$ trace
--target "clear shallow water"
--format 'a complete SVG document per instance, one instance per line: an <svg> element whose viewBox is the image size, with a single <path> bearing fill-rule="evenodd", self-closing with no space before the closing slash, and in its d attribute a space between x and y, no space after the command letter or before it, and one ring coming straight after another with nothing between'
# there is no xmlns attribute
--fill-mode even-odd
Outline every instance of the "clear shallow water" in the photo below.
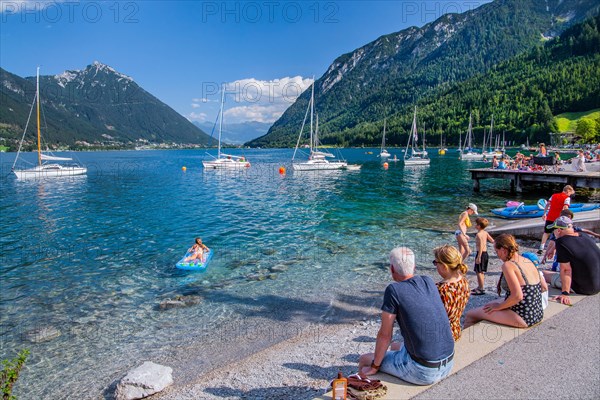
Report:
<svg viewBox="0 0 600 400"><path fill-rule="evenodd" d="M1 154L0 209L2 216L0 282L0 358L13 357L20 348L29 348L32 352L16 388L21 398L96 398L129 368L149 359L175 367L176 380L192 380L202 371L240 357L297 333L358 316L345 314L338 304L355 305L364 299L363 289L375 288L388 280L387 254L394 246L407 245L416 250L421 270L429 269L432 248L455 239L450 232L466 203L475 201L484 216L510 199L535 202L542 195L536 190L518 198L508 195L508 182L485 181L481 194L474 194L467 167L484 164L460 162L454 150L441 157L433 153L430 167L404 168L401 161L384 170L375 155L364 154L368 149L343 149L346 160L363 164L362 171L345 171L292 173L289 164L293 150L244 150L253 167L242 172L204 171L201 166L205 151L158 151L78 153L79 160L89 167L88 176L45 181L16 181L8 176L14 154ZM173 267L197 235L217 252L206 273L187 273ZM25 332L50 325L61 330L60 338L36 344L26 341ZM200 303L184 308L160 311L159 302L177 295L200 296ZM287 165L288 175L278 175L279 166ZM382 294L374 291L368 295L377 300ZM398 149L391 152L403 157Z"/></svg>

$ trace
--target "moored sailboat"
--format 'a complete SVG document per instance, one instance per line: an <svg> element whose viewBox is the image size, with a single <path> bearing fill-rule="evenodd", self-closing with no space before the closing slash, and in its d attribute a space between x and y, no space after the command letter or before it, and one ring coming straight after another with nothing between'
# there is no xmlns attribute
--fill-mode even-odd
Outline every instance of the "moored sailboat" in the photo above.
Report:
<svg viewBox="0 0 600 400"><path fill-rule="evenodd" d="M319 143L318 136L318 115L317 115L315 128L313 128L314 104L314 84L313 82L310 101L301 127L298 139L292 159L292 167L294 171L325 170L347 169L348 165L345 161L330 161L326 158L335 158L335 156L329 152L319 151L318 147ZM303 131L309 111L310 111L310 130L309 153L308 160L304 162L295 161L295 157L302 137Z"/></svg>
<svg viewBox="0 0 600 400"><path fill-rule="evenodd" d="M383 159L389 158L392 155L385 149L385 145L386 125L386 120L384 117L384 123L382 141L381 148L380 152L379 157Z"/></svg>
<svg viewBox="0 0 600 400"><path fill-rule="evenodd" d="M51 177L60 177L82 175L87 174L87 168L77 165L68 165L57 163L44 163L44 161L72 161L71 158L55 156L51 154L45 154L41 149L41 143L42 139L41 132L40 109L41 105L40 95L39 72L38 66L36 76L36 92L34 100L32 104L27 122L17 153L15 160L12 167L12 171L18 179L31 179ZM37 144L38 162L36 166L28 169L14 169L19 159L19 158L33 109L36 106L37 114Z"/></svg>
<svg viewBox="0 0 600 400"><path fill-rule="evenodd" d="M418 150L418 144L417 122L416 117L417 113L417 109L415 106L413 121L407 144L407 147L404 156L404 165L429 165L430 163L427 152L425 148L425 134L423 134L423 146L422 151ZM410 154L408 153L410 148Z"/></svg>
<svg viewBox="0 0 600 400"><path fill-rule="evenodd" d="M202 163L205 169L220 169L237 170L250 167L250 162L243 156L238 156L226 154L221 152L221 142L223 118L223 110L225 98L225 88L222 88L222 93L221 104L218 118L219 118L218 150L217 157L213 160L204 160Z"/></svg>

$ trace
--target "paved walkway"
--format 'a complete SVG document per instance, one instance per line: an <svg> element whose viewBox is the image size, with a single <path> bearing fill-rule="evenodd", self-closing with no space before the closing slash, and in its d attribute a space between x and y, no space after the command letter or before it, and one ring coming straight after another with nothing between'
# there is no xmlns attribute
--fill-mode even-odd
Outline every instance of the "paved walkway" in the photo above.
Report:
<svg viewBox="0 0 600 400"><path fill-rule="evenodd" d="M383 373L375 375L389 388L385 399L394 400L415 398L424 399L540 399L553 398L600 399L600 369L598 365L600 358L600 296L582 296L572 295L574 305L570 307L551 301L546 310L542 323L530 329L521 329L506 327L483 321L464 331L455 348L455 363L452 374L440 383L432 386L415 386ZM317 399L332 399L330 393ZM551 295L557 295L558 291L551 289Z"/></svg>
<svg viewBox="0 0 600 400"><path fill-rule="evenodd" d="M584 298L575 305L552 317L540 325L531 329L522 335L475 362L414 398L419 399L600 399L600 393L600 295Z"/></svg>

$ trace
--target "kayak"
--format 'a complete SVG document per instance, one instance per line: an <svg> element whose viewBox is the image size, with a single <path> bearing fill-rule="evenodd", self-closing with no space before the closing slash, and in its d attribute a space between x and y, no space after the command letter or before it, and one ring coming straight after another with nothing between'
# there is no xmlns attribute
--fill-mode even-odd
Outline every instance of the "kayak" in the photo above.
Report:
<svg viewBox="0 0 600 400"><path fill-rule="evenodd" d="M539 205L529 205L519 204L521 205L492 209L491 212L496 215L501 217L510 219L525 218L531 218L542 217L544 213L544 208L540 208ZM575 203L570 205L569 209L574 213L595 210L600 208L600 204L584 203Z"/></svg>
<svg viewBox="0 0 600 400"><path fill-rule="evenodd" d="M192 254L187 252L180 261L176 263L176 268L184 270L195 271L202 271L206 269L209 264L213 256L213 252L210 248L209 251L204 254L202 261L196 259L191 261L185 262L184 260Z"/></svg>

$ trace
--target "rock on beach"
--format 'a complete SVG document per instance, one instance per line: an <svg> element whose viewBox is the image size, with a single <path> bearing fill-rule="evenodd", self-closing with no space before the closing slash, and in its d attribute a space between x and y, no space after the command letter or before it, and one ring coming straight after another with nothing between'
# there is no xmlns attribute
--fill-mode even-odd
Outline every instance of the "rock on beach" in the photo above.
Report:
<svg viewBox="0 0 600 400"><path fill-rule="evenodd" d="M128 372L117 385L115 396L115 400L128 400L141 399L162 391L173 383L172 372L172 368L154 363L150 361L146 361L140 366Z"/></svg>

